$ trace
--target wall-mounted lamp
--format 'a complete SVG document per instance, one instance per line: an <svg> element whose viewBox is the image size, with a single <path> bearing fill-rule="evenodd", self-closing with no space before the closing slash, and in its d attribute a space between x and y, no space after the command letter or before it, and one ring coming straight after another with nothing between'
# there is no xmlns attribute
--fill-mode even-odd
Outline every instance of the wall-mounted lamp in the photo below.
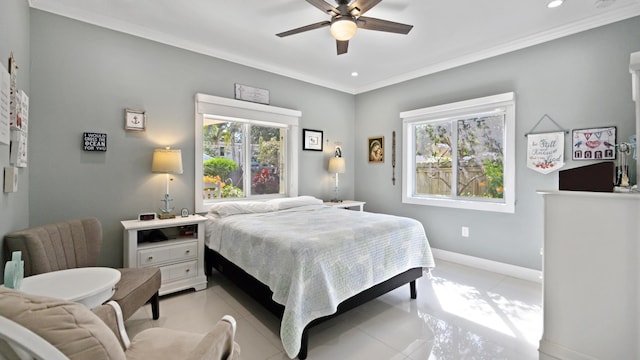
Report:
<svg viewBox="0 0 640 360"><path fill-rule="evenodd" d="M174 218L176 214L172 214L173 208L168 204L174 199L170 199L169 190L170 174L183 174L181 151L180 149L170 149L170 147L166 147L165 149L155 149L153 154L152 167L152 172L157 173L166 173L166 192L163 200L160 201L164 202L164 207L160 209L159 218L163 219Z"/></svg>
<svg viewBox="0 0 640 360"><path fill-rule="evenodd" d="M335 173L335 198L330 201L335 202L342 202L339 198L339 173L345 173L346 169L345 159L342 156L342 150L340 146L337 146L335 152L334 157L329 158L328 171L331 173Z"/></svg>

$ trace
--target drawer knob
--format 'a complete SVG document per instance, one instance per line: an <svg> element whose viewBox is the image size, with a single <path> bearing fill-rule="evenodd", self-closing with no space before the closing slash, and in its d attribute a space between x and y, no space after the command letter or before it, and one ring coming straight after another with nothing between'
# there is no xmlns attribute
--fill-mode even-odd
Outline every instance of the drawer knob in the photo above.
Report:
<svg viewBox="0 0 640 360"><path fill-rule="evenodd" d="M149 261L153 260L153 256L149 256L148 258L148 262Z"/></svg>
<svg viewBox="0 0 640 360"><path fill-rule="evenodd" d="M190 271L189 267L188 269L187 267L186 272L189 273Z"/></svg>
<svg viewBox="0 0 640 360"><path fill-rule="evenodd" d="M190 250L186 250L186 253L189 254L190 252Z"/></svg>

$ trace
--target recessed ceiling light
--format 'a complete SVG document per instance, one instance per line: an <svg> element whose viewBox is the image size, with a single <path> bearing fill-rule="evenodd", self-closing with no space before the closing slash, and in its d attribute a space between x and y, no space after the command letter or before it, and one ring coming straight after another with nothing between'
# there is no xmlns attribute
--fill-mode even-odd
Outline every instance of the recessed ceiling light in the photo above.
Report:
<svg viewBox="0 0 640 360"><path fill-rule="evenodd" d="M564 0L552 0L548 3L547 7L550 8L554 8L558 7L563 4Z"/></svg>
<svg viewBox="0 0 640 360"><path fill-rule="evenodd" d="M355 71L351 73L352 78L353 77L357 77L359 75L358 72Z"/></svg>

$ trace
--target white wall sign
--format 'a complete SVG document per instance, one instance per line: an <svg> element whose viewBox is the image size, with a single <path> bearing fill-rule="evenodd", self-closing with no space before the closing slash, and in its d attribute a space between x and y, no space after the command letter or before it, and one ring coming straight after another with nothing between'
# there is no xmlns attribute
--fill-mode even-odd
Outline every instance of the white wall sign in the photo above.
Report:
<svg viewBox="0 0 640 360"><path fill-rule="evenodd" d="M10 142L9 108L10 104L10 75L7 70L4 66L0 64L0 143L9 144Z"/></svg>
<svg viewBox="0 0 640 360"><path fill-rule="evenodd" d="M547 174L559 169L564 166L564 131L559 132L536 134L527 134L527 167L540 173Z"/></svg>
<svg viewBox="0 0 640 360"><path fill-rule="evenodd" d="M269 91L265 89L262 89L235 83L235 99L249 101L268 105L270 100L269 97Z"/></svg>
<svg viewBox="0 0 640 360"><path fill-rule="evenodd" d="M23 131L17 130L13 130L11 133L10 158L10 162L17 167L27 167L27 135Z"/></svg>

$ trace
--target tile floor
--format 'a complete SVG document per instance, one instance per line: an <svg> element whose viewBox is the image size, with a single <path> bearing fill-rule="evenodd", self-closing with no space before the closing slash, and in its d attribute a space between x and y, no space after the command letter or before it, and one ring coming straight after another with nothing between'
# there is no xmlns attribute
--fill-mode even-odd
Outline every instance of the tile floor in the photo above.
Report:
<svg viewBox="0 0 640 360"><path fill-rule="evenodd" d="M309 360L330 359L383 359L406 360L510 359L519 360L538 359L537 347L542 331L541 285L452 263L436 260L436 267L431 274L418 280L418 299L410 300L408 286L404 286L312 329L309 334ZM236 340L241 346L241 358L245 360L271 360L288 359L279 339L279 321L217 272L209 278L208 289L197 292L191 290L161 297L161 318L156 321L151 320L151 310L148 304L127 320L126 327L131 337L148 327L164 327L205 333L225 314L234 315L238 324Z"/></svg>

